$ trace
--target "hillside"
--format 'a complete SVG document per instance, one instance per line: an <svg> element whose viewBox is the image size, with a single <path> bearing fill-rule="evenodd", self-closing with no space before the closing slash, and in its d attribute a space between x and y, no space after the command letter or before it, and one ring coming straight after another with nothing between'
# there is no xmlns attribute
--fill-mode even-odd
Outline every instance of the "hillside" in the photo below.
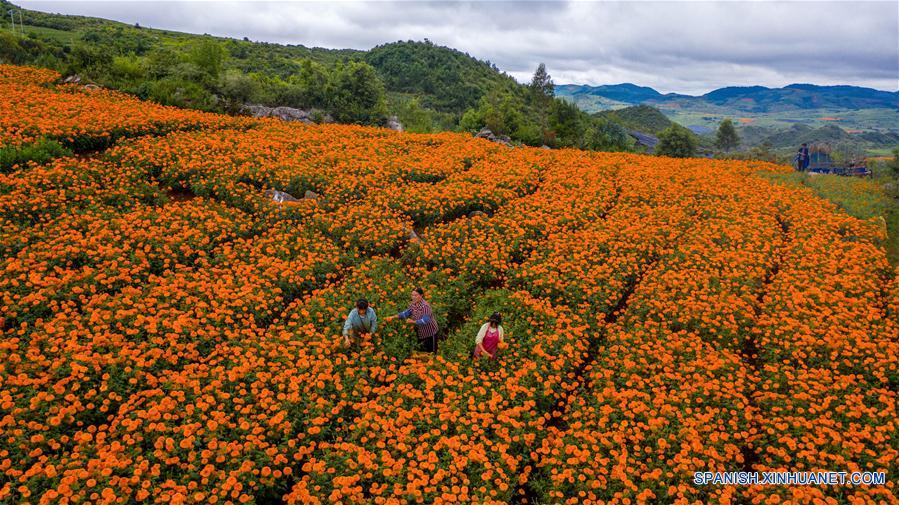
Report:
<svg viewBox="0 0 899 505"><path fill-rule="evenodd" d="M884 253L879 221L856 219L807 188L786 184L793 170L767 163L509 147L460 133L414 134L358 125L304 124L215 114L158 105L122 93L59 82L59 73L0 64L0 147L23 150L42 138L72 152L2 167L0 174L0 292L4 307L0 320L1 502L308 503L559 503L572 496L587 502L785 502L813 494L822 501L891 502L897 497L890 486L696 486L692 460L716 471L791 471L831 461L846 469L866 468L892 479L897 458L896 359L899 354L899 282ZM433 318L446 335L434 353L421 352L414 322L386 319L408 307L413 289L421 287ZM341 336L344 320L362 296L379 315L377 331L346 347ZM501 312L504 337L493 358L471 358L475 335L492 313ZM835 443L819 429L852 434L853 444ZM285 191L302 199L275 202L271 191Z"/></svg>
<svg viewBox="0 0 899 505"><path fill-rule="evenodd" d="M646 105L638 105L614 110L595 113L595 115L608 119L622 125L629 129L649 133L656 135L663 130L671 126L673 122L656 108Z"/></svg>
<svg viewBox="0 0 899 505"><path fill-rule="evenodd" d="M592 96L599 96L619 103L632 104L638 104L663 97L663 95L652 88L639 86L628 83L623 84L596 86L578 85L568 84L559 86L558 89L560 96L569 96L573 98Z"/></svg>
<svg viewBox="0 0 899 505"><path fill-rule="evenodd" d="M423 106L442 112L447 112L461 116L464 111L477 105L479 99L491 90L516 90L521 86L508 75L499 72L495 66L476 59L465 53L430 43L409 41L380 45L365 53L364 60L377 69L389 91L419 96Z"/></svg>
<svg viewBox="0 0 899 505"><path fill-rule="evenodd" d="M383 125L394 115L407 130L422 132L466 129L474 133L485 127L520 144L625 151L632 145L621 126L592 117L551 96L540 100L494 65L450 48L436 45L427 40L386 43L367 51L320 49L165 31L88 17L58 15L19 9L4 0L0 7L22 13L22 28L0 30L0 62L37 65L73 75L159 103L216 112L239 113L248 104L302 108L304 117L345 123Z"/></svg>

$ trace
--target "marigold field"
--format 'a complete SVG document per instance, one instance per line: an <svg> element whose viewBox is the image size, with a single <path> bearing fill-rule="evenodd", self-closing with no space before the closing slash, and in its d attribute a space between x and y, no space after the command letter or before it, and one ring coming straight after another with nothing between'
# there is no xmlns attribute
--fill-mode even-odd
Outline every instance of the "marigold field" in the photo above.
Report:
<svg viewBox="0 0 899 505"><path fill-rule="evenodd" d="M855 219L807 189L776 183L765 174L792 169L762 163L652 157L632 154L512 148L457 133L421 135L345 125L315 126L220 116L158 106L110 91L55 84L59 76L43 70L0 65L0 145L17 146L51 138L76 155L14 165L0 173L0 298L0 502L5 503L525 503L898 503L899 282L882 249L883 232L876 222ZM884 486L697 486L693 471L886 471ZM415 285L421 285L449 337L431 360L412 355L412 329L382 318L404 308ZM367 296L382 319L378 337L350 350L338 346L343 319L359 296ZM506 340L498 361L469 359L477 329L494 310L503 312ZM278 205L264 194L268 188L322 198Z"/></svg>

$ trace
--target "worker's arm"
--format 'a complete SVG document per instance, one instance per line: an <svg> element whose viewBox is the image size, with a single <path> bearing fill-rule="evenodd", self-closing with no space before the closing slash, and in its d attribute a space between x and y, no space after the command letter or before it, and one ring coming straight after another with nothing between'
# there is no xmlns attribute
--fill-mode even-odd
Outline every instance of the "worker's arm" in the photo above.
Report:
<svg viewBox="0 0 899 505"><path fill-rule="evenodd" d="M352 328L352 310L349 315L347 317L344 324L343 329L343 336L348 336L349 332Z"/></svg>
<svg viewBox="0 0 899 505"><path fill-rule="evenodd" d="M376 332L377 326L377 317L376 313L372 310L371 315L371 326L370 333L373 334Z"/></svg>
<svg viewBox="0 0 899 505"><path fill-rule="evenodd" d="M476 336L476 346L481 346L487 330L487 324L484 324L479 330Z"/></svg>

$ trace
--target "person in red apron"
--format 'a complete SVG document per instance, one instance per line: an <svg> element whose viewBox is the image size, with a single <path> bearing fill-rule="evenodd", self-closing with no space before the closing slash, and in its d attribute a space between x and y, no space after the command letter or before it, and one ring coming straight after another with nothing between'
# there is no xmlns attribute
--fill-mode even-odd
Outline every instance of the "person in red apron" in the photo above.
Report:
<svg viewBox="0 0 899 505"><path fill-rule="evenodd" d="M504 331L501 324L502 320L500 313L495 312L488 318L488 322L481 327L476 337L476 345L473 357L486 356L494 360L499 347L499 343L503 341L504 335Z"/></svg>

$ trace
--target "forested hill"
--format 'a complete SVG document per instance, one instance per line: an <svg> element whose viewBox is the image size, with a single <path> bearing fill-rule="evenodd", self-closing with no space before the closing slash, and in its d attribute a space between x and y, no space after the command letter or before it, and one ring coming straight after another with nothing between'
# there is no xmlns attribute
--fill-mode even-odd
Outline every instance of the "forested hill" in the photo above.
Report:
<svg viewBox="0 0 899 505"><path fill-rule="evenodd" d="M15 26L7 15L0 24L0 62L46 67L164 104L218 112L238 112L246 104L292 107L317 112L309 117L320 118L329 115L339 122L378 125L394 114L408 130L423 132L462 129L476 131L486 126L523 144L625 151L632 144L621 126L602 118L591 117L570 103L554 98L552 86L537 88L522 85L490 63L428 41L387 43L368 50L314 48L160 30L90 17L51 14L19 8L5 0L0 0L0 11L14 10Z"/></svg>
<svg viewBox="0 0 899 505"><path fill-rule="evenodd" d="M653 134L657 134L666 129L672 126L673 122L656 108L646 105L638 105L619 109L596 112L595 115L609 119L629 129Z"/></svg>
<svg viewBox="0 0 899 505"><path fill-rule="evenodd" d="M364 57L365 61L377 69L389 91L423 96L422 105L443 112L459 114L476 105L481 96L494 89L512 91L521 87L516 81L489 62L477 60L466 53L426 42L422 43L409 41L380 45L367 52Z"/></svg>

